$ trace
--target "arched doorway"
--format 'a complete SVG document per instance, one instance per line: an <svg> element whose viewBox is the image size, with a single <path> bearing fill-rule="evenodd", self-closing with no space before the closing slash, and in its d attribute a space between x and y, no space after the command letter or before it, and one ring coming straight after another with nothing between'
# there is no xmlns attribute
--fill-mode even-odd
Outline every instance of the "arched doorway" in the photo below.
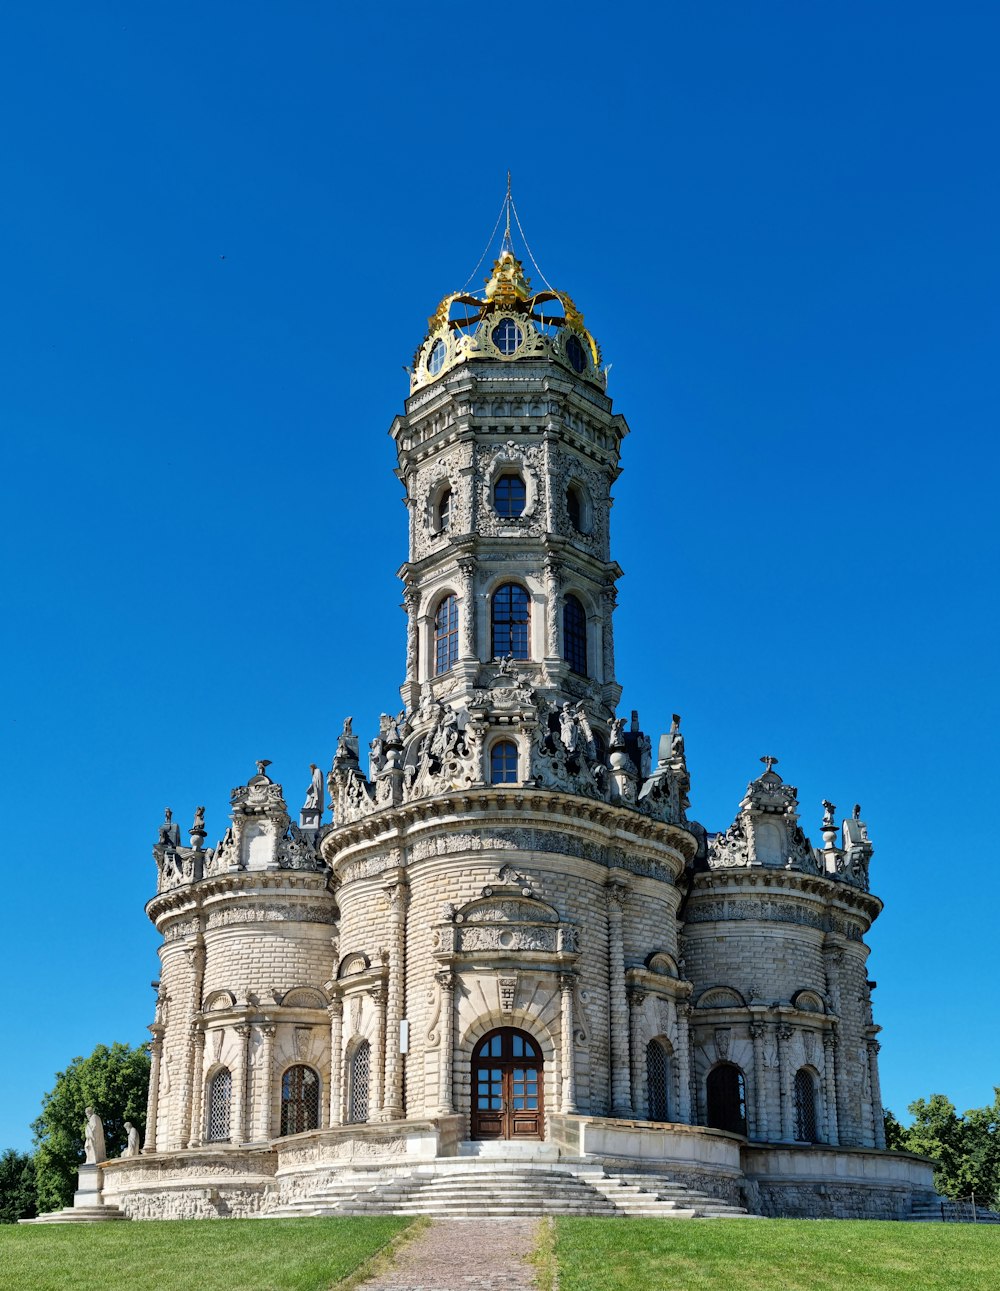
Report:
<svg viewBox="0 0 1000 1291"><path fill-rule="evenodd" d="M707 1119L709 1127L741 1134L747 1134L745 1079L742 1071L732 1063L724 1062L718 1064L709 1072L706 1083L707 1105Z"/></svg>
<svg viewBox="0 0 1000 1291"><path fill-rule="evenodd" d="M474 1048L472 1063L472 1138L477 1139L541 1139L543 1135L543 1059L539 1045L530 1035L513 1028L501 1028L487 1034Z"/></svg>

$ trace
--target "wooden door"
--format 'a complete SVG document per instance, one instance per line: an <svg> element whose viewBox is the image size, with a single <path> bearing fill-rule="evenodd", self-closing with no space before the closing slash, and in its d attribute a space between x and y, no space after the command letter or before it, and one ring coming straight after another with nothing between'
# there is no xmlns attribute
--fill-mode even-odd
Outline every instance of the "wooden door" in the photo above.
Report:
<svg viewBox="0 0 1000 1291"><path fill-rule="evenodd" d="M527 1034L513 1028L502 1028L490 1033L478 1043L473 1053L472 1072L473 1109L472 1116L472 1134L474 1139L541 1139L543 1135L543 1060L538 1044Z"/></svg>

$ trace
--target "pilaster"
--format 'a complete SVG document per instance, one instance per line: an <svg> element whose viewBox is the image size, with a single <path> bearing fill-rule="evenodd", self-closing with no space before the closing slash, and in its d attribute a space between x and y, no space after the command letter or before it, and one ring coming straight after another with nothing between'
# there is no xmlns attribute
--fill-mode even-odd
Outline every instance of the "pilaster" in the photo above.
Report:
<svg viewBox="0 0 1000 1291"><path fill-rule="evenodd" d="M613 1117L632 1118L630 1061L629 1020L625 989L624 964L623 913L630 894L626 885L618 881L610 881L605 888L607 908L609 953L609 1015L611 1070L611 1100Z"/></svg>

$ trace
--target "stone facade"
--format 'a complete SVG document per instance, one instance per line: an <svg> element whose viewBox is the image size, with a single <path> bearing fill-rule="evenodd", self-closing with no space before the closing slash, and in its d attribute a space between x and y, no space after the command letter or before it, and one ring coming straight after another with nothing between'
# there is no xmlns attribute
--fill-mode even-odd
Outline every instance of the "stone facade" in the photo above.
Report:
<svg viewBox="0 0 1000 1291"><path fill-rule="evenodd" d="M409 515L409 558L401 568L408 635L401 713L383 716L366 746L346 719L325 783L317 769L296 824L266 762L231 794L232 822L216 848L205 848L204 809L198 809L185 846L169 812L154 850L159 882L147 911L162 936L145 1157L109 1167L106 1191L131 1216L253 1214L353 1170L450 1156L474 1139L516 1137L572 1159L653 1165L774 1214L896 1213L931 1176L885 1152L865 937L882 904L868 890L870 843L858 809L838 826L827 802L817 848L799 827L796 794L766 758L729 827L714 834L688 816L690 781L679 717L657 743L617 715L613 620L620 570L610 555L610 499L627 425L606 395L599 349L568 296L531 292L509 247L498 258L483 300L459 298L475 315L460 328L443 301L414 363L406 411L391 426ZM492 1076L478 1049L505 1036L530 1047ZM854 1149L883 1164L842 1175Z"/></svg>

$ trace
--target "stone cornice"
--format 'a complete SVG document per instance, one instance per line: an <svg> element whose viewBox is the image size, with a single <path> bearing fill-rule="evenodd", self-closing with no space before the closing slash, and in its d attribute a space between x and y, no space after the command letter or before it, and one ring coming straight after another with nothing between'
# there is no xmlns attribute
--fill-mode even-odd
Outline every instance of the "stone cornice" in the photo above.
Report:
<svg viewBox="0 0 1000 1291"><path fill-rule="evenodd" d="M278 892L289 897L329 895L333 899L329 888L330 876L326 873L284 870L266 871L249 871L241 870L212 876L170 890L152 898L146 905L147 916L159 926L159 921L168 916L179 916L201 911L207 903L217 904L220 899L232 897L241 899L259 893L270 898Z"/></svg>
<svg viewBox="0 0 1000 1291"><path fill-rule="evenodd" d="M756 897L763 889L772 899L786 896L838 907L842 911L862 915L870 924L882 911L883 903L879 898L856 887L824 876L806 874L791 870L763 867L728 870L715 870L693 874L688 906L698 903L699 897L753 893Z"/></svg>
<svg viewBox="0 0 1000 1291"><path fill-rule="evenodd" d="M683 862L692 859L698 846L695 837L682 827L662 822L633 810L597 800L546 789L520 786L506 790L490 786L480 789L419 799L396 807L389 806L359 820L329 831L321 843L322 856L333 869L349 852L405 847L412 833L422 832L422 826L454 823L456 830L468 831L492 826L506 828L521 825L554 830L574 826L603 833L606 843L666 849Z"/></svg>

